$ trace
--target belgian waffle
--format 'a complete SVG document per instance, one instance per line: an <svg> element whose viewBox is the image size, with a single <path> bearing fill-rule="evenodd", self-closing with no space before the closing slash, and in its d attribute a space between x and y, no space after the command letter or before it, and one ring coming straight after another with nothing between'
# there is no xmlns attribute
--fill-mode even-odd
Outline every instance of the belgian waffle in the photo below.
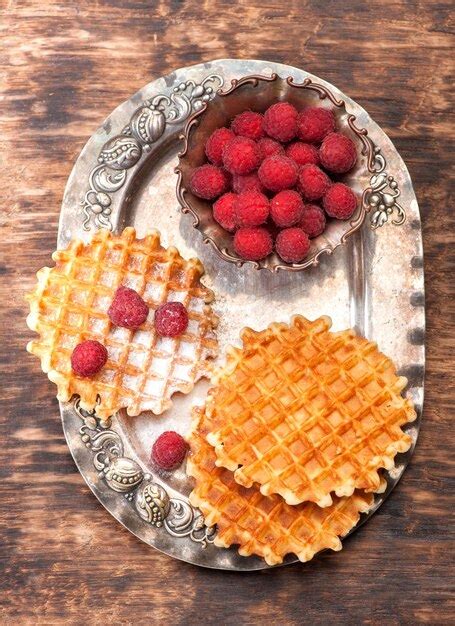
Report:
<svg viewBox="0 0 455 626"><path fill-rule="evenodd" d="M27 350L40 358L42 369L57 386L59 401L69 401L73 394L79 394L81 407L87 410L95 408L98 416L104 419L123 407L132 417L148 409L158 415L171 405L171 395L176 392L188 393L199 378L210 375L210 360L217 355L217 342L214 330L217 320L210 305L214 294L199 282L204 270L198 259L184 260L174 247L161 247L159 234L156 230L143 239L137 239L134 228L127 228L118 236L106 230L99 230L88 244L72 241L67 249L53 253L55 267L42 269L37 273L38 285L28 297L31 310L26 322L40 336L28 344ZM139 329L133 330L114 326L106 313L120 284L135 289L150 307L149 317ZM108 352L108 361L101 371L91 379L78 376L71 369L70 357L75 345L86 339L94 339L104 344ZM177 338L159 337L155 332L153 322L154 310L167 301L181 301L188 310L189 324L186 332Z"/></svg>
<svg viewBox="0 0 455 626"><path fill-rule="evenodd" d="M411 402L400 395L407 382L405 378L397 376L392 362L377 350L376 344L356 335L354 331L330 332L331 319L323 316L312 323L301 316L295 316L290 325L275 323L259 333L247 328L242 333L243 348L228 348L226 365L213 376L215 387L208 393L207 412L213 427L207 436L208 442L215 447L217 465L233 471L236 482L248 488L257 482L263 495L279 494L291 505L310 500L322 507L331 506L333 491L338 497L351 495L356 488L377 493L383 485L378 472L381 468L392 469L396 452L405 452L411 446L411 437L401 430L401 426L415 419L416 415Z"/></svg>
<svg viewBox="0 0 455 626"><path fill-rule="evenodd" d="M208 526L217 525L214 543L220 547L238 546L239 554L243 556L257 555L264 558L269 565L279 564L287 554L293 553L302 561L308 561L319 551L325 549L340 550L342 546L340 539L353 528L359 519L361 512L366 512L373 504L373 495L357 491L349 497L339 498L335 497L332 506L320 509L315 503L308 502L295 506L289 506L279 495L263 496L256 487L246 488L236 483L232 472L224 468L217 467L215 451L205 439L208 430L213 426L202 408L196 408L193 415L197 425L190 437L191 450L187 463L187 473L195 479L195 485L190 497L191 504L200 509Z"/></svg>

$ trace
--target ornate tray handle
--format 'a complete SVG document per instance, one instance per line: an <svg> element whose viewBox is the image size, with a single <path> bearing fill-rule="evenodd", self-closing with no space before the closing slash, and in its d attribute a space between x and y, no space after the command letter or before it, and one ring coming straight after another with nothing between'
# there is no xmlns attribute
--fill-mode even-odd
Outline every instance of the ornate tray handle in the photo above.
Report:
<svg viewBox="0 0 455 626"><path fill-rule="evenodd" d="M109 427L109 422L102 422L97 418L95 410L88 412L82 409L79 404L79 398L75 398L74 409L84 424L78 430L85 447L93 453L93 464L97 471L99 480L104 480L110 489L122 495L134 506L137 513L145 522L157 528L162 528L171 535L178 538L188 537L203 548L213 542L216 532L216 527L206 527L202 514L183 499L170 497L165 488L154 480L152 475L143 471L140 465L134 460L124 456L124 447L120 435Z"/></svg>

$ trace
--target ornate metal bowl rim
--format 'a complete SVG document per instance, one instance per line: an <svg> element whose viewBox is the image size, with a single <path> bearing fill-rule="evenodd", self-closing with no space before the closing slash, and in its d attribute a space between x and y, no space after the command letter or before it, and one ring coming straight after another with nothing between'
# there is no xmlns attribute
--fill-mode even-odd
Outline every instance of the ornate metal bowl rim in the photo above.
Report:
<svg viewBox="0 0 455 626"><path fill-rule="evenodd" d="M264 269L274 272L282 270L296 272L318 264L322 254L331 255L339 247L345 244L350 236L360 229L371 209L375 209L370 226L374 229L384 224L393 210L397 210L397 218L391 221L396 225L403 224L406 218L405 212L394 199L399 195L394 179L383 174L387 163L381 152L368 135L367 129L358 127L355 123L356 115L347 112L345 100L336 98L326 86L315 82L310 78L306 78L300 83L295 82L292 76L281 79L277 72L270 75L250 75L231 81L231 85L225 89L219 87L213 100L204 102L200 109L194 112L189 118L180 137L183 142L182 150L178 153L179 165L174 169L178 177L176 191L182 212L191 214L193 221L193 226L202 233L204 243L210 244L220 258L241 267L246 263L250 263L255 269ZM347 122L350 128L362 144L361 154L367 157L367 169L373 175L370 180L370 185L363 191L357 216L349 222L349 227L341 236L337 243L331 243L317 250L301 263L290 264L279 262L271 266L266 265L264 260L258 261L247 261L236 255L229 253L227 249L220 247L216 240L202 230L198 213L192 206L187 196L188 192L183 183L183 173L181 164L188 152L191 132L199 124L201 116L212 106L216 97L225 97L232 94L240 87L246 85L257 86L260 81L271 82L283 79L291 87L316 91L321 100L328 98L335 107L344 109L348 115ZM381 211L377 208L382 199L376 192L383 189L392 182L393 200L388 207L381 203ZM384 220L384 211L387 216Z"/></svg>

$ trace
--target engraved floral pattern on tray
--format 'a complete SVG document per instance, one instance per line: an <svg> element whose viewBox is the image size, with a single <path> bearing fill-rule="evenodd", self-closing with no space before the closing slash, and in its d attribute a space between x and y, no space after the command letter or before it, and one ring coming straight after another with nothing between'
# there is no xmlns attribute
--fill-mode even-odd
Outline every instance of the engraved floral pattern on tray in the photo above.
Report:
<svg viewBox="0 0 455 626"><path fill-rule="evenodd" d="M159 94L143 102L133 115L128 125L124 127L122 133L109 139L100 152L97 165L91 170L89 177L89 188L82 201L84 218L83 223L84 230L90 230L92 221L97 228L107 228L112 230L111 214L112 194L121 189L127 180L127 171L137 164L141 158L164 133L167 127L181 123L193 112L200 110L206 102L212 98L217 90L223 85L223 78L217 74L210 74L199 83L189 79L175 86L169 95Z"/></svg>
<svg viewBox="0 0 455 626"><path fill-rule="evenodd" d="M216 531L215 527L206 527L202 514L184 499L171 497L163 486L148 472L144 471L136 461L124 455L124 447L120 435L110 428L110 420L100 420L96 415L95 410L88 412L80 407L78 397L74 402L74 410L83 423L79 430L81 441L93 454L93 464L98 473L99 479L104 480L110 489L124 496L135 508L138 515L147 523L158 528L162 528L175 538L188 537L205 548L209 543L213 543Z"/></svg>

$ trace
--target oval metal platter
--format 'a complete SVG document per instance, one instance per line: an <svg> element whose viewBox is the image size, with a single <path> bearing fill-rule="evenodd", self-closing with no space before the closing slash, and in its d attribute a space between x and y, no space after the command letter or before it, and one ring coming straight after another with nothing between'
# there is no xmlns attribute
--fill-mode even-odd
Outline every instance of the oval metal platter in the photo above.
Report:
<svg viewBox="0 0 455 626"><path fill-rule="evenodd" d="M399 373L409 379L406 393L414 401L419 419L407 428L415 443L407 453L397 456L395 468L387 474L388 487L385 493L377 496L373 509L360 520L357 528L376 511L401 477L411 457L418 434L423 402L424 366L424 284L420 214L409 173L389 138L359 105L324 80L296 68L266 61L227 59L183 68L150 83L113 111L85 145L73 169L64 194L58 237L58 248L64 248L72 238L88 239L98 227L119 230L128 225L134 226L141 238L153 227L161 231L163 244L176 246L184 257L199 256L207 271L202 281L216 293L215 309L221 319L218 331L221 356L227 344L237 344L240 330L247 325L259 331L273 321L288 321L292 314L300 313L311 319L326 313L333 319L333 330L351 327L375 342L397 364ZM240 269L219 259L210 245L204 245L201 234L192 227L191 216L182 214L176 198L176 176L174 171L182 145L180 136L189 117L215 95L215 91L248 74L269 75L275 73L300 83L308 78L344 101L347 111L355 116L357 127L365 129L376 147L376 164L370 178L370 210L361 229L331 255L322 257L318 266L297 273L258 271L247 264ZM205 567L240 571L257 570L269 567L260 558L239 556L236 549L219 549L212 544L216 528L206 529L201 514L187 503L192 484L182 467L166 480L154 474L149 464L150 448L157 436L166 429L188 434L192 404L202 403L209 384L201 381L188 396L175 395L173 407L159 417L147 413L133 419L119 413L105 423L78 408L77 400L60 406L66 440L79 470L96 497L117 520L147 544L175 558ZM290 555L283 564L296 562Z"/></svg>

